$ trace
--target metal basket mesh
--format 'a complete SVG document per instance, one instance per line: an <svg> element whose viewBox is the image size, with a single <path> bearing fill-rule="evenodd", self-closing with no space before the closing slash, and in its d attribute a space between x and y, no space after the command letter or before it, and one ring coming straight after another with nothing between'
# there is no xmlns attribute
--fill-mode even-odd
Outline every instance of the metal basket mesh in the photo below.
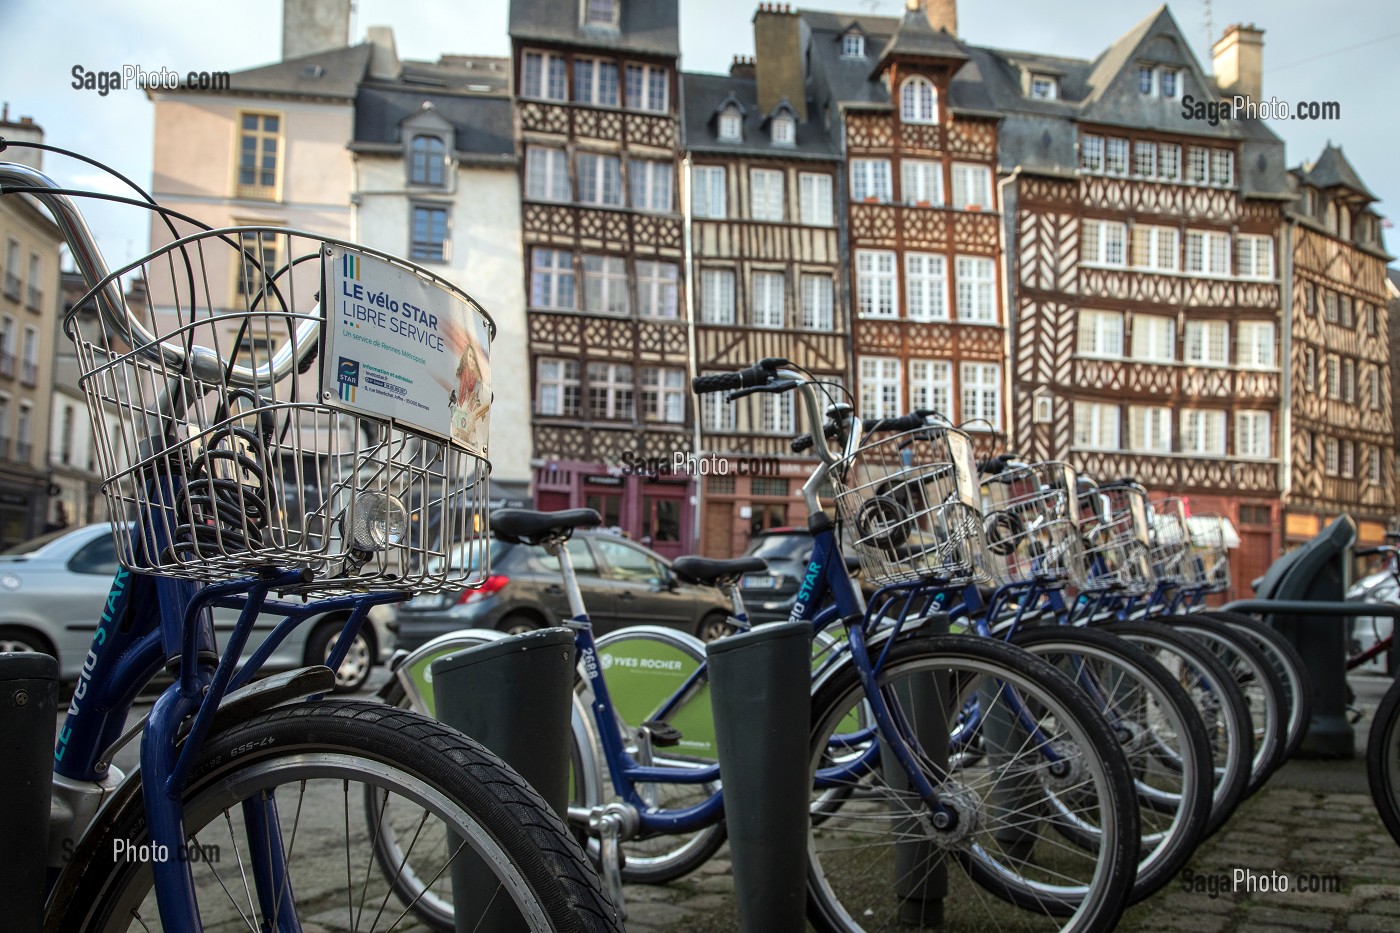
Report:
<svg viewBox="0 0 1400 933"><path fill-rule="evenodd" d="M1190 537L1187 527L1184 504L1180 498L1169 497L1153 500L1149 504L1149 557L1155 574L1159 581L1179 586L1190 584Z"/></svg>
<svg viewBox="0 0 1400 933"><path fill-rule="evenodd" d="M1115 590L1131 596L1147 592L1154 580L1148 553L1147 505L1145 491L1136 486L1114 485L1080 490L1080 525L1086 569L1083 589L1087 591Z"/></svg>
<svg viewBox="0 0 1400 933"><path fill-rule="evenodd" d="M984 477L981 488L988 564L992 577L1000 583L1038 582L1047 583L1071 583L1081 588L1087 583L1086 570L1080 536L1076 489L1077 477L1073 468L1063 462L1045 462L1006 468L998 474Z"/></svg>
<svg viewBox="0 0 1400 933"><path fill-rule="evenodd" d="M971 443L966 434L940 426L887 436L864 444L855 454L838 463L832 474L837 511L844 524L849 545L859 557L865 579L877 585L909 581L939 582L954 585L987 580L983 525Z"/></svg>
<svg viewBox="0 0 1400 933"><path fill-rule="evenodd" d="M1187 561L1186 585L1203 588L1209 592L1221 592L1229 589L1231 581L1229 559L1224 520L1220 515L1197 515L1188 517L1188 529L1190 537L1190 554Z"/></svg>
<svg viewBox="0 0 1400 933"><path fill-rule="evenodd" d="M119 560L128 568L205 581L229 580L269 566L310 568L316 578L308 593L354 588L433 590L479 581L487 572L486 520L488 464L483 421L477 448L344 404L345 396L324 388L338 378L326 357L326 314L320 301L330 288L329 257L352 251L394 272L414 275L435 305L488 322L480 308L459 290L410 264L286 229L245 227L199 233L163 247L98 284L91 293L138 277L145 280L151 304L139 319L160 344L144 344L138 330L74 311L64 324L75 345L96 440L96 457L114 524ZM275 380L268 360L280 349L295 353L315 340L319 360ZM488 360L480 358L470 397L490 400ZM232 366L246 366L252 384L231 386ZM482 357L489 357L489 342L474 339ZM129 537L124 521L135 521L139 534ZM185 359L161 349L182 348ZM213 353L189 353L201 345Z"/></svg>

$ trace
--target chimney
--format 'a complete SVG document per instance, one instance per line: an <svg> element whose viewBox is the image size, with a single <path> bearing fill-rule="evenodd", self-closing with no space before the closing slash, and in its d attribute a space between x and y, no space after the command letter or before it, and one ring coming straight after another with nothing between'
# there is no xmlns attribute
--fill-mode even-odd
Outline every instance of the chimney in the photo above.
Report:
<svg viewBox="0 0 1400 933"><path fill-rule="evenodd" d="M23 142L42 143L44 139L44 132L40 126L34 122L32 116L20 116L17 122L11 122L7 101L0 106L0 136L11 142ZM0 161L12 161L26 165L42 172L43 151L26 147L17 146L12 148L6 148L0 155Z"/></svg>
<svg viewBox="0 0 1400 933"><path fill-rule="evenodd" d="M732 61L729 73L731 77L745 79L754 79L756 75L755 59L750 57L735 55Z"/></svg>
<svg viewBox="0 0 1400 933"><path fill-rule="evenodd" d="M282 59L287 60L326 51L343 48L349 46L349 29L351 0L283 0Z"/></svg>
<svg viewBox="0 0 1400 933"><path fill-rule="evenodd" d="M1238 95L1245 96L1257 101L1262 98L1262 75L1263 31L1254 25L1235 24L1227 27L1222 37L1212 47L1214 76L1221 93L1228 97Z"/></svg>
<svg viewBox="0 0 1400 933"><path fill-rule="evenodd" d="M757 100L760 113L766 116L785 97L796 111L799 121L805 122L807 118L799 16L792 11L790 4L760 3L753 20L755 45L755 75L757 83Z"/></svg>
<svg viewBox="0 0 1400 933"><path fill-rule="evenodd" d="M400 73L400 61L396 51L396 44L392 26L370 26L367 31L367 41L372 47L369 69L370 77L387 80L396 80Z"/></svg>
<svg viewBox="0 0 1400 933"><path fill-rule="evenodd" d="M956 0L906 0L906 8L911 11L917 10L922 7L929 24L934 31L942 30L953 36L957 36L957 5Z"/></svg>

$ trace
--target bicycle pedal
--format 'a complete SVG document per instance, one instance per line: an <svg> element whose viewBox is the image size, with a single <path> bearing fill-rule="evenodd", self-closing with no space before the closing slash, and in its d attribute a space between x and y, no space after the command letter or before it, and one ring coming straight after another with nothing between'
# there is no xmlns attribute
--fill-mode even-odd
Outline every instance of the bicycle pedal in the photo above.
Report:
<svg viewBox="0 0 1400 933"><path fill-rule="evenodd" d="M663 721L646 721L641 724L649 733L652 745L656 747L671 747L679 744L682 737L682 732L670 724Z"/></svg>

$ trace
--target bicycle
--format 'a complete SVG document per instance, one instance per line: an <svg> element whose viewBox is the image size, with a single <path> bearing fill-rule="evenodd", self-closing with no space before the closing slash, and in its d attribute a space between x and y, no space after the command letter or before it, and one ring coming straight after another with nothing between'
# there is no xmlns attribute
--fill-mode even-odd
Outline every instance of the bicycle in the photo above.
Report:
<svg viewBox="0 0 1400 933"><path fill-rule="evenodd" d="M456 405L442 421L388 416L352 392L351 366L328 365L343 334L328 332L328 306L348 283L376 282L456 328L484 369L495 325L471 297L426 270L354 244L276 227L209 228L157 204L136 185L96 161L51 146L12 143L72 156L113 174L134 191L130 198L65 189L26 165L0 163L0 196L31 196L51 210L90 289L74 307L94 301L100 313L95 325L70 312L64 326L77 351L121 562L55 751L48 931L199 930L222 927L292 931L313 920L324 930L385 929L407 915L411 905L392 904L390 886L370 873L372 839L387 825L418 840L442 883L469 859L489 895L472 907L518 914L533 930L622 930L615 911L564 825L514 772L466 736L418 715L373 703L321 698L371 607L447 583L446 550L480 546L470 523L484 514L487 463L484 409ZM145 209L170 232L170 242L123 268L109 272L72 198L98 196ZM302 619L331 610L350 614L327 664L252 681L278 642ZM143 721L123 729L135 695L162 669L174 677ZM140 275L152 291L152 314L138 318L124 303L122 281ZM260 611L285 617L240 668L237 663ZM292 485L315 489L319 506L300 515L278 507L282 491ZM365 833L350 828L348 810L367 790L376 802L376 818ZM216 644L208 609L237 608L241 616L224 645ZM111 763L116 750L140 736L140 769L126 776ZM321 356L321 390L305 399L296 377ZM234 308L213 300L210 282L240 282ZM428 517L449 533L428 539Z"/></svg>

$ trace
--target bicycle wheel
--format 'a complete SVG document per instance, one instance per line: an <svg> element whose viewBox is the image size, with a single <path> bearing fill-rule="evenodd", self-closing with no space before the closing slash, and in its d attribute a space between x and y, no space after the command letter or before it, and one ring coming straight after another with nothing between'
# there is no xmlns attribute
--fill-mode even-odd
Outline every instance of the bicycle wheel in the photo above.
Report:
<svg viewBox="0 0 1400 933"><path fill-rule="evenodd" d="M1213 770L1208 737L1185 689L1158 663L1134 644L1101 631L1063 626L1024 628L1013 634L1012 643L1052 663L1067 674L1103 714L1127 756L1135 780L1141 828L1141 853L1132 898L1139 901L1172 880L1193 852L1210 816ZM1065 814L1059 828L1074 843L1090 849L1098 844L1098 834Z"/></svg>
<svg viewBox="0 0 1400 933"><path fill-rule="evenodd" d="M182 799L192 881L203 929L280 929L288 899L275 892L292 891L298 918L322 931L385 931L402 922L409 911L374 864L374 835L391 824L417 866L432 864L431 885L447 887L456 861L474 857L478 863L473 889L485 892L473 908L505 911L536 931L622 931L622 924L577 844L537 794L501 761L466 736L417 714L376 703L337 701L278 708L212 737L201 751ZM115 933L161 929L149 862L120 857L148 841L137 774L124 785L122 806L109 805L94 831L84 838L51 897L47 929L53 933ZM280 831L284 871L258 876L268 864L248 822L254 814L271 816ZM376 819L366 825L358 813L366 785L378 799ZM256 880L267 884L265 899Z"/></svg>
<svg viewBox="0 0 1400 933"><path fill-rule="evenodd" d="M1214 763L1214 782L1211 813L1204 834L1208 837L1227 820L1244 795L1250 775L1253 755L1253 731L1244 696L1225 665L1204 645L1186 635L1154 621L1111 622L1102 628L1141 647L1168 671L1185 689L1205 727Z"/></svg>
<svg viewBox="0 0 1400 933"><path fill-rule="evenodd" d="M1371 794L1383 823L1396 842L1400 845L1400 680L1396 680L1388 689L1377 709L1368 736L1366 756L1367 772Z"/></svg>
<svg viewBox="0 0 1400 933"><path fill-rule="evenodd" d="M1272 663L1282 682L1287 709L1287 726L1283 757L1285 761L1291 759L1306 736L1310 721L1312 705L1312 681L1306 665L1295 647L1276 630L1253 616L1225 611L1211 610L1201 614L1222 621L1237 631L1248 636Z"/></svg>
<svg viewBox="0 0 1400 933"><path fill-rule="evenodd" d="M1007 644L974 636L940 635L906 639L891 646L876 683L895 716L928 749L978 733L980 754L962 758L948 747L956 766L946 769L923 754L921 770L946 810L940 814L920 797L883 742L870 731L848 732L861 718L866 695L853 664L843 663L818 688L813 699L812 763L816 774L815 797L831 787L850 788L839 808L830 799L822 820L812 822L809 838L808 920L822 931L887 931L941 919L943 929L1109 929L1125 908L1138 858L1138 813L1126 759L1103 719L1064 675L1044 661ZM1066 810L1101 835L1094 851L1067 844L1053 825Z"/></svg>

